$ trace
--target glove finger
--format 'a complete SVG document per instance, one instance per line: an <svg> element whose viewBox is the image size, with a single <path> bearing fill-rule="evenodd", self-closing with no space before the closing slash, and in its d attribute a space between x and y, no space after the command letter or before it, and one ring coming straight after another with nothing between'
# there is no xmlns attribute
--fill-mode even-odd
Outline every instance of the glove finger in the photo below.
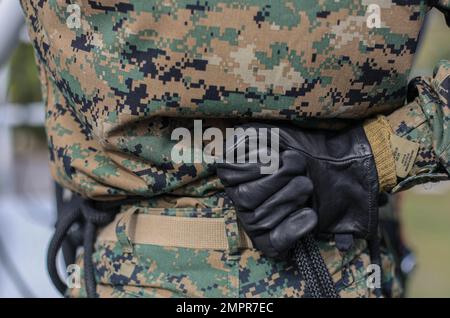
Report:
<svg viewBox="0 0 450 318"><path fill-rule="evenodd" d="M217 174L222 181L226 186L234 186L242 183L251 181L271 175L285 172L290 173L303 174L305 170L305 161L302 154L296 151L290 150L271 154L271 159L275 161L275 155L279 156L278 161L280 166L271 174L261 174L261 168L265 166L260 162L248 162L248 157L245 163L231 162L216 163ZM258 161L261 155L267 156L267 148L259 148L254 152L258 153L255 157Z"/></svg>
<svg viewBox="0 0 450 318"><path fill-rule="evenodd" d="M297 152L291 151L286 151L282 153L282 165L278 171L260 178L244 183L239 184L233 187L227 187L226 192L230 197L237 208L241 210L254 210L271 196L289 183L294 177L305 173L306 165L306 161L303 155Z"/></svg>
<svg viewBox="0 0 450 318"><path fill-rule="evenodd" d="M273 246L270 239L270 232L266 232L256 236L252 237L252 242L254 247L262 252L265 256L275 258L279 258L280 254Z"/></svg>
<svg viewBox="0 0 450 318"><path fill-rule="evenodd" d="M281 253L291 248L294 244L298 240L303 237L314 229L318 222L318 217L316 212L310 208L304 208L290 215L286 218L275 228L270 232L270 239L271 243L276 250Z"/></svg>
<svg viewBox="0 0 450 318"><path fill-rule="evenodd" d="M261 205L251 212L247 212L237 213L242 222L247 225L248 231L259 230L268 230L272 229L282 221L286 217L293 212L304 206L311 196L313 189L312 181L308 177L298 176L293 179L284 187L269 198Z"/></svg>

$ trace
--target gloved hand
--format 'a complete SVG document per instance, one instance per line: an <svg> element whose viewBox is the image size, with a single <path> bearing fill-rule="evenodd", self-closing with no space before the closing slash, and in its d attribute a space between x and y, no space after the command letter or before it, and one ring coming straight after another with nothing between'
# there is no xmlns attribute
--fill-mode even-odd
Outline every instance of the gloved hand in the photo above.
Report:
<svg viewBox="0 0 450 318"><path fill-rule="evenodd" d="M300 238L312 230L317 225L317 214L310 208L306 206L311 197L313 189L312 181L306 175L306 161L297 151L287 150L279 154L282 165L279 170L272 174L260 175L260 164L218 164L217 174L226 185L226 192L233 202L236 208L238 218L255 246L266 255L270 257L285 258L290 247Z"/></svg>
<svg viewBox="0 0 450 318"><path fill-rule="evenodd" d="M276 126L259 123L241 125L244 130L248 128L265 129L279 128L280 169L269 175L261 174L260 163L240 163L226 162L217 165L217 173L225 185L226 192L236 206L238 217L256 247L263 251L266 255L278 257L285 255L287 250L300 238L314 229L317 234L351 234L359 238L369 238L376 233L378 221L378 204L379 182L374 157L363 128L359 126L342 131L306 130L287 124ZM244 136L238 136L231 150L226 148L226 152L235 151L236 146L242 143ZM258 148L258 152L267 150Z"/></svg>

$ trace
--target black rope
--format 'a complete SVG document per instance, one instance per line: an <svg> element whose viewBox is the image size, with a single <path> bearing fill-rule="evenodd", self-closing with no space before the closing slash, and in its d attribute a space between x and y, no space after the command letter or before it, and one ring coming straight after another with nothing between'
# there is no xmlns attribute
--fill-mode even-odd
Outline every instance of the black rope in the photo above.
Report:
<svg viewBox="0 0 450 318"><path fill-rule="evenodd" d="M327 298L340 298L335 288L335 286L330 273L328 269L322 256L321 256L319 248L316 241L310 236L305 237L305 241L307 248L308 254L311 259L313 266L316 270L316 273L323 292L323 296Z"/></svg>
<svg viewBox="0 0 450 318"><path fill-rule="evenodd" d="M302 239L297 242L294 251L294 259L297 266L306 285L306 292L307 296L314 298L322 298L322 292L320 288L319 284L313 273L312 269L312 265L309 260L307 254L305 247L304 240Z"/></svg>
<svg viewBox="0 0 450 318"><path fill-rule="evenodd" d="M318 247L316 242L311 235L307 235L306 237L298 241L294 249L294 260L305 282L308 293L312 298L340 298L328 269L320 253L319 247Z"/></svg>
<svg viewBox="0 0 450 318"><path fill-rule="evenodd" d="M72 225L79 220L82 216L81 210L79 206L72 206L74 208L60 215L57 222L55 227L55 231L53 235L48 248L47 259L47 266L50 278L55 286L61 294L64 294L66 289L66 285L61 279L58 274L57 267L57 255L66 236L68 231Z"/></svg>
<svg viewBox="0 0 450 318"><path fill-rule="evenodd" d="M113 221L115 214L119 211L118 207L126 201L118 201L101 203L86 199L78 198L69 205L72 208L61 213L57 222L55 232L49 244L47 259L47 266L50 277L53 283L60 293L64 294L67 287L63 280L59 276L56 265L57 255L72 225L81 220L85 221L83 244L84 250L84 274L87 296L91 298L97 297L96 290L95 269L92 258L97 227L105 225Z"/></svg>
<svg viewBox="0 0 450 318"><path fill-rule="evenodd" d="M97 296L96 291L95 269L92 258L97 227L98 226L106 225L112 222L116 213L111 213L114 211L104 211L95 209L92 203L92 201L84 200L81 205L81 210L86 221L84 240L84 261L85 281L86 293L89 298L94 298Z"/></svg>

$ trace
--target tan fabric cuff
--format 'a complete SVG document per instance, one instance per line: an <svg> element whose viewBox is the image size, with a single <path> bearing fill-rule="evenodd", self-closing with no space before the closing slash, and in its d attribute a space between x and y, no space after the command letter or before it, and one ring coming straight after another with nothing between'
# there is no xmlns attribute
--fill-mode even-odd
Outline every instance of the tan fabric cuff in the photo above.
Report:
<svg viewBox="0 0 450 318"><path fill-rule="evenodd" d="M392 133L392 129L384 116L378 116L377 118L366 121L363 126L368 140L372 149L378 175L380 191L390 191L397 183L396 167L394 158L390 143L390 137Z"/></svg>

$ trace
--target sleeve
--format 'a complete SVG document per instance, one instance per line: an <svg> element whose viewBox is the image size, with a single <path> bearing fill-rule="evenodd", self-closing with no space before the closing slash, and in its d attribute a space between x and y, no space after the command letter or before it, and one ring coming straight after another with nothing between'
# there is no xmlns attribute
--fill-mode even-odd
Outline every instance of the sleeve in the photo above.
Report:
<svg viewBox="0 0 450 318"><path fill-rule="evenodd" d="M450 59L440 61L434 69L432 77L418 77L411 81L408 88L407 104L387 116L379 116L374 119L367 120L364 124L365 131L373 152L378 174L381 191L396 192L407 189L415 185L430 182L436 182L450 179ZM429 4L444 14L448 26L450 27L450 0L434 0Z"/></svg>
<svg viewBox="0 0 450 318"><path fill-rule="evenodd" d="M413 99L405 106L397 110L385 118L392 130L394 135L417 145L417 149L414 154L412 165L406 176L402 176L397 179L398 183L393 188L394 192L405 189L420 183L433 182L449 179L450 169L450 60L441 60L435 68L432 78L417 78L410 83L410 89Z"/></svg>

